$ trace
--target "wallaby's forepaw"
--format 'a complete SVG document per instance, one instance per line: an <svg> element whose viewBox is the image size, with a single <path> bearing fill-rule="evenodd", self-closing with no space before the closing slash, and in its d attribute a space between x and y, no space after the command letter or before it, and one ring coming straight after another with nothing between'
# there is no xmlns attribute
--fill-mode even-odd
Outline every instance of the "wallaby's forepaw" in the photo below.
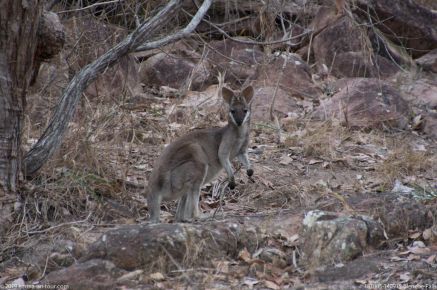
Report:
<svg viewBox="0 0 437 290"><path fill-rule="evenodd" d="M253 175L254 173L253 169L248 169L247 172L247 174L249 177Z"/></svg>
<svg viewBox="0 0 437 290"><path fill-rule="evenodd" d="M231 190L235 188L236 186L234 178L232 178L231 180L230 178L228 185Z"/></svg>

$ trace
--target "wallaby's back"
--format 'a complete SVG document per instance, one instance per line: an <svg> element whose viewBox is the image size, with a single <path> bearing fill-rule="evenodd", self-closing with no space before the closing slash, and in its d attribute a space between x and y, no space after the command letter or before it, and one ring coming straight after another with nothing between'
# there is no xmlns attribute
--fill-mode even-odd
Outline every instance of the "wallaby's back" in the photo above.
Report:
<svg viewBox="0 0 437 290"><path fill-rule="evenodd" d="M153 172L149 180L149 192L155 192L160 190L165 184L170 182L169 178L172 171L179 167L182 164L194 160L202 161L208 165L208 171L215 171L212 169L217 169L217 172L222 168L218 155L219 146L224 132L224 128L213 128L211 129L202 129L191 132L179 138L165 148L160 157L155 163ZM196 144L199 146L192 147Z"/></svg>

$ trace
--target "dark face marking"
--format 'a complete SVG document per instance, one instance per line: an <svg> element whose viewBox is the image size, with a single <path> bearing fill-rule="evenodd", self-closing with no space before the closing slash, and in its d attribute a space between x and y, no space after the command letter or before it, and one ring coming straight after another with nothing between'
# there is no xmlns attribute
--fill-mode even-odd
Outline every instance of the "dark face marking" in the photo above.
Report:
<svg viewBox="0 0 437 290"><path fill-rule="evenodd" d="M222 88L222 95L224 99L229 105L229 110L230 108L229 115L230 121L236 125L236 126L240 126L248 120L250 116L250 107L254 92L253 88L250 86L244 89L237 95L231 90L230 90L225 87Z"/></svg>
<svg viewBox="0 0 437 290"><path fill-rule="evenodd" d="M235 97L231 104L230 109L230 114L233 120L237 126L241 126L246 120L249 114L250 114L249 107L246 103L244 99Z"/></svg>

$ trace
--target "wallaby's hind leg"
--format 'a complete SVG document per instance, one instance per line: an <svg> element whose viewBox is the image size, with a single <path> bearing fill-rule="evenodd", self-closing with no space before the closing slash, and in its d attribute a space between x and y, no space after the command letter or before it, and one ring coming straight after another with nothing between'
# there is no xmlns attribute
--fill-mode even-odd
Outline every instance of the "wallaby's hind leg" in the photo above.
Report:
<svg viewBox="0 0 437 290"><path fill-rule="evenodd" d="M193 197L190 192L192 191L188 190L186 194L182 196L178 203L177 212L176 210L175 220L178 222L183 222L190 221L192 218L194 213L193 212L193 206L194 202Z"/></svg>
<svg viewBox="0 0 437 290"><path fill-rule="evenodd" d="M185 193L181 198L178 204L175 220L178 221L188 221L199 216L199 206L200 190L203 183L207 175L207 170L208 166L200 162L193 162L193 165L190 177L192 177L187 182L184 187L189 190L184 191Z"/></svg>
<svg viewBox="0 0 437 290"><path fill-rule="evenodd" d="M193 218L199 218L200 216L199 201L200 203L200 193L201 189L200 187L197 189L193 189L193 193L192 191L194 201L193 214Z"/></svg>
<svg viewBox="0 0 437 290"><path fill-rule="evenodd" d="M200 216L200 211L199 207L200 197L201 188L208 174L208 165L204 163L199 163L199 169L202 174L198 177L201 177L195 181L192 188L191 193L193 197L194 204L193 205L193 218L199 218Z"/></svg>
<svg viewBox="0 0 437 290"><path fill-rule="evenodd" d="M189 191L187 187L184 192L186 193L179 199L177 208L175 216L175 221L178 222L183 222L188 220L187 215L187 208L188 208L190 203L189 196Z"/></svg>
<svg viewBox="0 0 437 290"><path fill-rule="evenodd" d="M200 216L199 206L200 192L200 185L193 185L191 189L186 192L188 193L181 197L179 201L175 217L175 221L182 222L189 221Z"/></svg>

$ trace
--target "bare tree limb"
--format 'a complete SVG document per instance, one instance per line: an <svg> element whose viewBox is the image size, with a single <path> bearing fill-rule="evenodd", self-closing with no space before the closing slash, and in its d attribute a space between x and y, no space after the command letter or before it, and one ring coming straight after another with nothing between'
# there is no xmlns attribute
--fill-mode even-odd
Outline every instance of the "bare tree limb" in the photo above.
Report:
<svg viewBox="0 0 437 290"><path fill-rule="evenodd" d="M141 45L144 50L153 48L144 44L153 34L173 19L175 15L182 5L183 0L171 0L161 11L137 28L122 41L97 59L80 70L73 78L68 85L58 103L54 113L50 120L49 124L38 141L25 156L24 161L24 173L27 177L33 174L42 167L47 160L52 156L61 143L69 122L74 114L77 105L80 99L82 92L106 69L114 64L123 56L131 52L137 51ZM172 37L166 37L162 40L154 41L164 44L168 43L182 37L193 30L201 20L211 4L212 0L205 0L203 4L194 18L185 29L182 30L182 36Z"/></svg>
<svg viewBox="0 0 437 290"><path fill-rule="evenodd" d="M156 41L146 43L140 46L136 50L137 52L157 48L162 46L180 39L187 36L193 32L194 30L202 20L205 14L209 8L213 1L214 0L205 0L199 8L197 12L193 17L189 24L183 29L171 35L165 37Z"/></svg>

